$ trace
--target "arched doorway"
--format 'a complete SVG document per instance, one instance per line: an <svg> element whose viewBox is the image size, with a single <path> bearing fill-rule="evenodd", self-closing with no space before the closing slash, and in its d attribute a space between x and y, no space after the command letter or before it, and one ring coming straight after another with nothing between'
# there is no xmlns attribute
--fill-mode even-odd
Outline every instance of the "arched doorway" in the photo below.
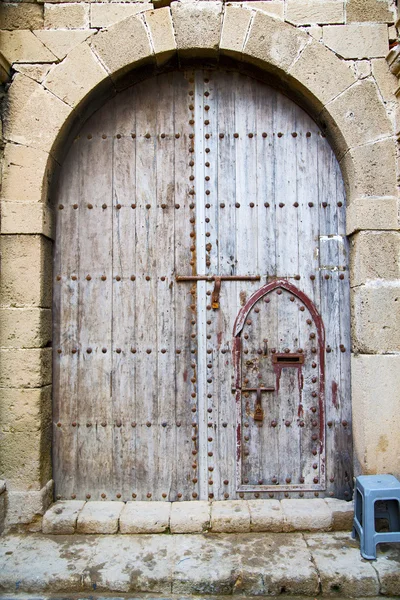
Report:
<svg viewBox="0 0 400 600"><path fill-rule="evenodd" d="M310 117L288 98L265 84L235 72L198 70L163 74L140 83L119 94L91 117L75 140L63 166L59 181L54 296L54 475L57 497L160 500L282 496L349 495L351 481L350 376L348 250L345 235L345 200L341 175L334 153ZM282 403L278 419L268 415L261 387L273 387L270 381L260 381L249 394L243 427L237 428L235 401L239 392L234 351L238 333L233 328L238 314L260 288L278 279L287 283L280 288L288 303L278 303L247 349L266 364L279 354L300 355L305 365L313 362L315 331L302 326L302 307L315 306L325 332L323 386L319 373L314 388L311 373L301 380L298 366L279 364L287 380L287 411ZM300 449L296 461L271 435L279 431ZM307 419L290 409L297 394L309 395ZM310 432L308 445L299 444L299 427ZM251 465L253 482L247 490L243 469ZM277 474L264 466L274 460L285 467ZM275 354L271 349L270 336L276 337ZM263 430L262 441L257 445L257 432ZM251 371L263 378L263 369ZM295 391L293 372L299 383Z"/></svg>

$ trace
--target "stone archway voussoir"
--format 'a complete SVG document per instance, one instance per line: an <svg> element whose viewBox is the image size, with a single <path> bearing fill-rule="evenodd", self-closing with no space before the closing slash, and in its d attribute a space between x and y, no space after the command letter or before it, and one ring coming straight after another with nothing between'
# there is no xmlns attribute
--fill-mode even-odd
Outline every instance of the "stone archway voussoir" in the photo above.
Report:
<svg viewBox="0 0 400 600"><path fill-rule="evenodd" d="M155 55L150 41L150 37L146 28L145 22L140 14L131 16L111 26L107 29L99 33L91 38L90 43L91 48L102 64L108 72L114 82L129 71L145 64L155 62Z"/></svg>
<svg viewBox="0 0 400 600"><path fill-rule="evenodd" d="M71 107L40 84L22 74L18 74L10 87L4 128L4 139L9 142L37 149L54 156L53 150L56 140L59 141L60 134L69 120L73 111Z"/></svg>
<svg viewBox="0 0 400 600"><path fill-rule="evenodd" d="M256 11L247 36L243 50L242 58L244 62L249 62L281 77L288 74L290 68L295 61L307 45L311 43L312 38L307 34L286 23L280 21L261 12Z"/></svg>
<svg viewBox="0 0 400 600"><path fill-rule="evenodd" d="M57 64L49 73L43 82L43 86L71 107L75 108L98 86L104 82L110 87L112 87L112 82L108 73L102 65L97 57L92 51L87 42L83 42L74 48L61 63Z"/></svg>
<svg viewBox="0 0 400 600"><path fill-rule="evenodd" d="M327 104L319 117L330 132L331 136L335 139L338 160L350 149L387 138L391 136L393 129L382 101L379 96L377 86L371 81L366 79L357 82Z"/></svg>
<svg viewBox="0 0 400 600"><path fill-rule="evenodd" d="M221 35L223 8L222 2L212 2L201 0L199 2L191 3L172 2L171 7L172 18L178 54L183 58L198 57L217 57L219 53L219 47Z"/></svg>

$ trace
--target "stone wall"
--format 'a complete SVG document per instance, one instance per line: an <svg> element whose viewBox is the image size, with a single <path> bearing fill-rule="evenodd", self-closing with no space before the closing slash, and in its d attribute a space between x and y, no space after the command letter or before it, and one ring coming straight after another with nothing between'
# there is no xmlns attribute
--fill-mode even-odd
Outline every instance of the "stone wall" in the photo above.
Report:
<svg viewBox="0 0 400 600"><path fill-rule="evenodd" d="M6 479L10 523L29 523L46 508L51 487L51 265L53 225L50 183L61 157L67 134L81 123L101 99L113 93L126 72L144 65L162 68L170 59L225 56L277 75L325 129L341 165L348 196L347 227L351 242L352 328L352 392L356 473L391 472L400 477L400 446L398 428L400 417L400 293L399 270L400 241L397 184L399 169L396 141L399 125L396 76L391 73L386 57L391 45L390 63L396 73L396 8L393 0L267 0L225 3L209 0L173 2L84 2L52 0L2 3L0 14L1 44L0 71L6 87L3 108L4 150L1 211L2 227L0 421L0 479Z"/></svg>

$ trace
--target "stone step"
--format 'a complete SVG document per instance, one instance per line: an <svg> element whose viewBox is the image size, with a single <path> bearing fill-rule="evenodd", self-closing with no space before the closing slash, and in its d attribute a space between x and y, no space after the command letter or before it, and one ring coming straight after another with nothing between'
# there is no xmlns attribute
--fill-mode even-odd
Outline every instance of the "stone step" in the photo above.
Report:
<svg viewBox="0 0 400 600"><path fill-rule="evenodd" d="M0 540L0 597L7 598L24 594L31 600L44 595L65 600L94 598L98 596L118 597L130 595L148 594L170 599L191 596L232 596L241 597L280 596L369 598L381 595L400 597L400 548L394 544L380 545L376 561L367 561L361 558L358 543L350 538L350 533L335 532L331 533L275 533L143 535L64 535L24 534L3 536Z"/></svg>
<svg viewBox="0 0 400 600"><path fill-rule="evenodd" d="M315 531L348 531L352 528L353 510L353 503L330 498L324 499L249 500L174 502L158 502L78 501L59 501L53 504L44 515L42 525L42 533L62 535L75 533L87 534L144 534L169 532L174 534L211 532L216 533L274 532Z"/></svg>

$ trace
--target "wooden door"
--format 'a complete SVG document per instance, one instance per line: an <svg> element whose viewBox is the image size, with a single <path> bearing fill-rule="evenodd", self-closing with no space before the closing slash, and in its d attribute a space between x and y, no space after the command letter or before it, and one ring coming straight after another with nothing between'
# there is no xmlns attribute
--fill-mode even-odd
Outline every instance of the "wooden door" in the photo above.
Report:
<svg viewBox="0 0 400 600"><path fill-rule="evenodd" d="M180 500L326 495L349 498L351 482L351 433L348 248L345 236L345 198L339 166L325 138L305 112L278 91L237 72L195 71L167 73L140 83L117 95L88 121L71 147L59 179L54 281L54 476L58 498Z"/></svg>

